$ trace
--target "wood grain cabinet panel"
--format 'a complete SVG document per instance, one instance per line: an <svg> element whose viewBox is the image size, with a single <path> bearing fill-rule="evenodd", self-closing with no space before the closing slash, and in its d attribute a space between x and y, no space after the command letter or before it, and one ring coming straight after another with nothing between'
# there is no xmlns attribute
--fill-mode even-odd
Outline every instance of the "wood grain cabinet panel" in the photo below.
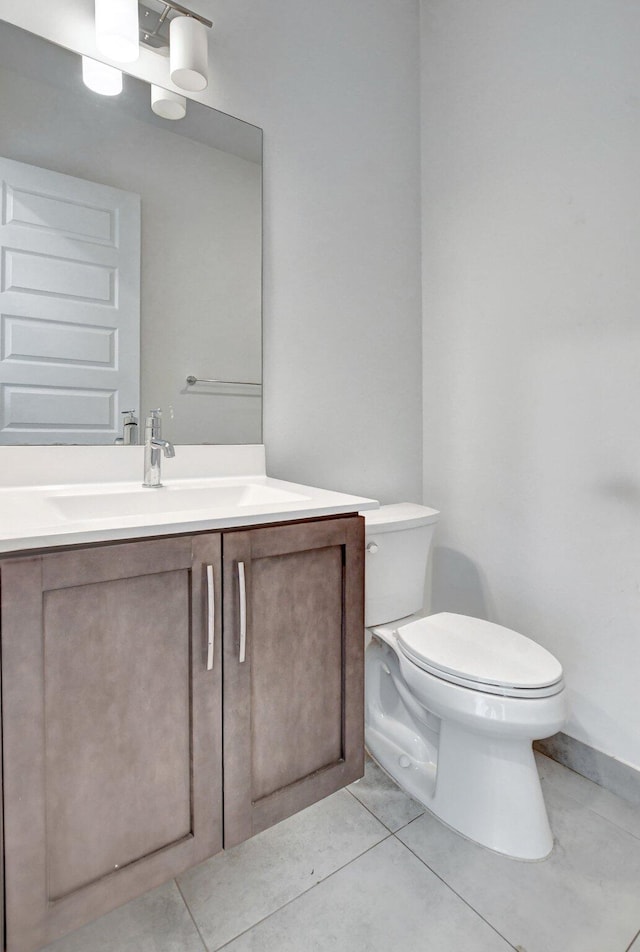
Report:
<svg viewBox="0 0 640 952"><path fill-rule="evenodd" d="M223 536L225 636L224 653L224 704L225 846L232 846L357 779L363 772L363 519L356 517L263 528ZM246 660L240 661L241 598L240 571L245 573Z"/></svg>
<svg viewBox="0 0 640 952"><path fill-rule="evenodd" d="M0 561L1 602L6 952L32 952L210 856L245 839L353 781L363 774L363 586L364 520L356 515L260 528L85 547Z"/></svg>
<svg viewBox="0 0 640 952"><path fill-rule="evenodd" d="M2 649L4 750L6 939L8 952L30 952L222 849L220 637L213 670L206 670L206 565L213 565L220 596L220 536L132 543L5 561L2 566Z"/></svg>

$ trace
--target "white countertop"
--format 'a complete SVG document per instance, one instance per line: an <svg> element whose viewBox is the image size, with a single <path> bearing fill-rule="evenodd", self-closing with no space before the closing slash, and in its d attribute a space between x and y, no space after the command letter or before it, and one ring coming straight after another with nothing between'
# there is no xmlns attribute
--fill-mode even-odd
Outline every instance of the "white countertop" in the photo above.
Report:
<svg viewBox="0 0 640 952"><path fill-rule="evenodd" d="M143 447L55 447L0 447L0 554L34 549L247 526L312 518L378 508L375 500L274 479L266 476L264 446L176 446L176 459L163 461L163 488L146 490L141 486Z"/></svg>

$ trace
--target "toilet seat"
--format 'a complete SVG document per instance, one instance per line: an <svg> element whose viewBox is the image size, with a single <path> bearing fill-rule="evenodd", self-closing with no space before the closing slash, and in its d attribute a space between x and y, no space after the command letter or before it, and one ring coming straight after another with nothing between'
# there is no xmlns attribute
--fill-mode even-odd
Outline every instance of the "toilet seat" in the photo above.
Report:
<svg viewBox="0 0 640 952"><path fill-rule="evenodd" d="M558 694L564 687L562 667L555 657L541 646L515 631L477 618L450 613L441 613L418 619L396 628L397 644L403 655L418 667L441 680L460 685L471 690L508 697L541 698Z"/></svg>

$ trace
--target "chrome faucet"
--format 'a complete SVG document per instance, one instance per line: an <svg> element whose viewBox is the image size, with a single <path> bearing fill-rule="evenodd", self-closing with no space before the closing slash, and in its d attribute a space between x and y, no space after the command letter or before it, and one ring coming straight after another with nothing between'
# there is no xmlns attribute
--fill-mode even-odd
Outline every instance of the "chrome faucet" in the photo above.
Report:
<svg viewBox="0 0 640 952"><path fill-rule="evenodd" d="M135 410L122 410L123 419L123 427L122 436L118 438L114 441L116 445L137 445L138 441L138 422L135 415Z"/></svg>
<svg viewBox="0 0 640 952"><path fill-rule="evenodd" d="M144 469L144 479L143 486L149 488L162 488L161 475L161 450L167 458L173 458L175 454L174 446L168 441L161 438L161 409L152 409L145 422Z"/></svg>

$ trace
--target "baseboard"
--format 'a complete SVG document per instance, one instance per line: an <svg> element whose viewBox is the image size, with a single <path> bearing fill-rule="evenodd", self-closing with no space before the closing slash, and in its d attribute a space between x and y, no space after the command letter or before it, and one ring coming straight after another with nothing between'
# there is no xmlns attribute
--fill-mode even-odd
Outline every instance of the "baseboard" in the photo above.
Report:
<svg viewBox="0 0 640 952"><path fill-rule="evenodd" d="M574 771L633 804L640 805L640 771L629 765L597 750L578 740L563 733L559 733L549 738L534 742L534 748Z"/></svg>

